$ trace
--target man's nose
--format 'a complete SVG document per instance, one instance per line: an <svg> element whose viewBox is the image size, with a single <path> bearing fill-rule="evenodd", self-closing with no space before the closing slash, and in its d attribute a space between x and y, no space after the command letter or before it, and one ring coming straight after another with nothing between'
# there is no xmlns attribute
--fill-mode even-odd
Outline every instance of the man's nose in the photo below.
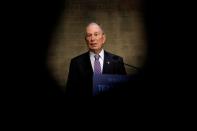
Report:
<svg viewBox="0 0 197 131"><path fill-rule="evenodd" d="M95 41L95 36L92 36L90 40L93 41Z"/></svg>

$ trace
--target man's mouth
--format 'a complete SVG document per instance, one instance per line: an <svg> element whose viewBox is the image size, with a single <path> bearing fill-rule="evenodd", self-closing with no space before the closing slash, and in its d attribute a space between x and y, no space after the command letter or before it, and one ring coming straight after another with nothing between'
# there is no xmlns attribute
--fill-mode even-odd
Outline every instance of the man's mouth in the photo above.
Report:
<svg viewBox="0 0 197 131"><path fill-rule="evenodd" d="M98 44L96 43L90 43L91 46L96 46Z"/></svg>

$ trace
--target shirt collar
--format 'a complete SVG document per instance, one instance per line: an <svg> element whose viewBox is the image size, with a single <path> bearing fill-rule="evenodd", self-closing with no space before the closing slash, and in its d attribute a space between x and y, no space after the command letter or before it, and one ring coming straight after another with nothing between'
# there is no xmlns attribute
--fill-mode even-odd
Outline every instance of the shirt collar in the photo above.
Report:
<svg viewBox="0 0 197 131"><path fill-rule="evenodd" d="M100 57L103 61L104 59L104 51L103 48L99 54ZM94 55L97 55L95 53L90 51L89 53L91 54L89 55L94 57Z"/></svg>

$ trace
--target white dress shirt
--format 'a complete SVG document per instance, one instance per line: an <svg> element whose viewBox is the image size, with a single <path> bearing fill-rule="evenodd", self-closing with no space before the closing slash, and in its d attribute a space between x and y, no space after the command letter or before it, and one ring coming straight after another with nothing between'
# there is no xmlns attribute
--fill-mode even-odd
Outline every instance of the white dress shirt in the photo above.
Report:
<svg viewBox="0 0 197 131"><path fill-rule="evenodd" d="M103 72L103 68L104 58L104 51L103 48L99 54L100 58L99 56L99 60L101 67L101 72ZM93 71L94 71L94 65L95 57L94 57L96 54L90 51L89 53L90 55L90 59Z"/></svg>

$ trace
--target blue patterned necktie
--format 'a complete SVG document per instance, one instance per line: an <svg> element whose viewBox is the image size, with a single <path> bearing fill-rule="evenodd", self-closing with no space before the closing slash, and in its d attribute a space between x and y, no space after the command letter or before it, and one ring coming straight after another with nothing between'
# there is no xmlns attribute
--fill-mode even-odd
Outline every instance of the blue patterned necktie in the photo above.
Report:
<svg viewBox="0 0 197 131"><path fill-rule="evenodd" d="M101 56L98 55L93 56L95 57L94 66L94 74L101 74L101 66L99 61L99 57Z"/></svg>

